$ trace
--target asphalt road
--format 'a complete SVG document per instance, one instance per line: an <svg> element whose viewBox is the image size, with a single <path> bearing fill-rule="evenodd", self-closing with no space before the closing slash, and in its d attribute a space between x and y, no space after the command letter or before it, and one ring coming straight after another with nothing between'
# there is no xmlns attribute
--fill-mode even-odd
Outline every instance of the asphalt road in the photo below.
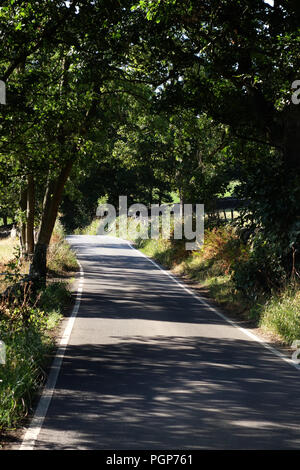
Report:
<svg viewBox="0 0 300 470"><path fill-rule="evenodd" d="M34 448L39 449L293 449L300 449L300 397L299 388L300 372L204 306L127 243L110 237L72 236L70 242L77 252L85 277L82 300L62 365L52 400Z"/></svg>

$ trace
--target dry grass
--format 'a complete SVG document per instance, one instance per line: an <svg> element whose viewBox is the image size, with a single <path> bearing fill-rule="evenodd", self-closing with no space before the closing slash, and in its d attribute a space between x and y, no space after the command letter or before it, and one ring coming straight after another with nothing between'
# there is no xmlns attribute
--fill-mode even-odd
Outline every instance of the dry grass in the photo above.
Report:
<svg viewBox="0 0 300 470"><path fill-rule="evenodd" d="M14 259L16 251L19 245L18 239L9 237L4 239L0 239L0 293L4 291L8 286L5 281L5 277L4 273L8 270L6 266L7 264Z"/></svg>
<svg viewBox="0 0 300 470"><path fill-rule="evenodd" d="M17 238L16 238L9 237L4 239L0 239L0 266L8 262L12 259L13 259L15 250L18 246L19 245L18 240Z"/></svg>

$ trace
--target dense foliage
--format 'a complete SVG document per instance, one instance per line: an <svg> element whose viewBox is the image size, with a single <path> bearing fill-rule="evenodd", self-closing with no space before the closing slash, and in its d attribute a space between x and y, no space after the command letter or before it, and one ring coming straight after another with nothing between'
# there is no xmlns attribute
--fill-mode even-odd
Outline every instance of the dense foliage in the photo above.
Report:
<svg viewBox="0 0 300 470"><path fill-rule="evenodd" d="M1 105L0 184L0 215L6 222L8 217L18 223L21 236L22 254L31 260L32 279L44 279L46 274L46 254L59 207L68 230L88 224L93 217L99 197L105 196L116 205L120 194L127 195L130 202L169 202L176 196L183 202L204 202L208 210L212 210L218 196L224 194L231 181L237 182L236 195L246 201L241 218L242 227L248 229L247 238L253 252L253 262L245 271L254 273L248 285L255 285L255 272L268 270L260 255L268 250L271 266L279 265L286 277L297 276L300 226L299 212L300 194L299 136L300 108L292 98L293 84L299 77L299 9L296 1L170 0L163 1L79 1L66 2L46 0L42 2L3 2L0 12L1 35L0 77L6 84L8 105ZM243 284L248 279L237 266L237 284ZM266 279L259 284L270 285Z"/></svg>

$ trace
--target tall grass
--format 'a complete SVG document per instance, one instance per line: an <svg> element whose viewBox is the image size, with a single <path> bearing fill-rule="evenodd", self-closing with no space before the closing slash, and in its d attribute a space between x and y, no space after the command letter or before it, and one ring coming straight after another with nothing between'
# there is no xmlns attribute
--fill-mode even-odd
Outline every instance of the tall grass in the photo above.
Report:
<svg viewBox="0 0 300 470"><path fill-rule="evenodd" d="M47 262L47 266L48 270L53 274L61 275L67 272L77 271L78 265L75 254L65 239L65 233L62 225L59 220L57 220L52 236L48 250Z"/></svg>
<svg viewBox="0 0 300 470"><path fill-rule="evenodd" d="M18 241L16 238L8 237L7 238L1 239L0 240L0 264L4 264L11 260L14 256L15 250L16 249L18 245Z"/></svg>
<svg viewBox="0 0 300 470"><path fill-rule="evenodd" d="M259 323L262 328L268 331L270 331L280 336L281 339L290 345L295 340L300 339L300 293L298 289L292 289L288 287L278 295L274 295L271 299L267 301L261 312Z"/></svg>
<svg viewBox="0 0 300 470"><path fill-rule="evenodd" d="M0 430L6 430L14 427L30 412L34 395L41 385L45 377L45 368L48 362L49 354L54 348L54 338L49 333L57 326L62 316L63 311L71 295L64 283L51 283L42 293L39 299L33 305L30 298L14 299L2 299L0 306L0 337L6 346L6 363L0 366Z"/></svg>
<svg viewBox="0 0 300 470"><path fill-rule="evenodd" d="M99 220L96 219L92 221L91 224L85 227L76 229L74 232L74 234L79 235L97 235L97 232L99 224Z"/></svg>
<svg viewBox="0 0 300 470"><path fill-rule="evenodd" d="M37 319L36 324L26 328L20 327L12 330L3 319L0 323L0 336L6 345L6 365L0 365L0 430L5 430L14 428L19 422L23 418L27 415L31 408L33 396L43 381L45 375L44 368L46 364L45 358L51 350L53 345L47 333L47 327L43 322L42 326ZM48 319L50 320L51 314Z"/></svg>
<svg viewBox="0 0 300 470"><path fill-rule="evenodd" d="M49 281L47 286L34 301L25 292L15 297L3 298L0 302L0 339L6 344L6 363L0 366L0 432L9 430L17 427L32 409L33 401L36 393L42 385L46 375L46 369L49 362L50 354L53 350L55 345L55 336L51 332L59 324L65 309L71 303L71 295L66 281ZM75 255L64 239L64 233L61 226L57 223L49 249L48 267L56 277L62 276L65 272L77 270L77 263Z"/></svg>

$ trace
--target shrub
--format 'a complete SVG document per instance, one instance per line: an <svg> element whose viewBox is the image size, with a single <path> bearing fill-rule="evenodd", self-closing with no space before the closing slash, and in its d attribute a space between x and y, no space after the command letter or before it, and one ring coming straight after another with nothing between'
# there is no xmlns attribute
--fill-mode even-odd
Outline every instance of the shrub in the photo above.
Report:
<svg viewBox="0 0 300 470"><path fill-rule="evenodd" d="M215 276L219 272L226 275L231 273L235 264L247 259L248 257L248 249L240 240L232 226L227 225L223 227L216 227L210 230L205 231L204 243L199 253L203 261L208 261L210 266L215 265L216 271Z"/></svg>
<svg viewBox="0 0 300 470"><path fill-rule="evenodd" d="M20 328L13 331L8 328L7 322L0 321L0 336L6 345L6 365L0 365L0 401L1 405L0 410L0 429L10 428L16 425L20 419L26 416L31 406L33 392L37 390L41 383L44 377L43 367L46 354L50 352L51 348L51 344L48 338L40 332L36 325L32 325L26 328Z"/></svg>
<svg viewBox="0 0 300 470"><path fill-rule="evenodd" d="M0 365L0 430L10 428L17 425L21 419L25 417L31 408L33 396L42 383L45 377L44 369L48 361L48 357L54 346L54 339L50 337L49 331L58 324L66 300L70 299L70 294L63 283L51 283L33 303L30 296L30 284L23 285L23 295L2 298L0 305L0 339L6 344L6 365Z"/></svg>
<svg viewBox="0 0 300 470"><path fill-rule="evenodd" d="M72 296L70 292L67 288L65 282L51 282L41 294L38 303L39 307L44 310L48 312L58 311L61 312L66 304L68 304L71 300Z"/></svg>
<svg viewBox="0 0 300 470"><path fill-rule="evenodd" d="M31 398L33 393L38 387L44 374L42 369L45 359L45 355L50 351L51 343L45 333L47 326L47 317L46 313L32 304L28 295L28 291L25 287L23 299L19 297L9 298L10 297L2 298L0 305L0 337L6 346L6 363L0 366L0 429L14 426L18 420L26 415L31 405Z"/></svg>
<svg viewBox="0 0 300 470"><path fill-rule="evenodd" d="M269 295L283 286L287 280L286 273L282 264L281 258L277 253L276 246L266 241L262 241L260 237L257 237L254 243L248 258L244 260L234 264L233 269L234 270L233 279L235 285L238 290L242 291L246 298L252 301L256 301L261 296L267 296Z"/></svg>

